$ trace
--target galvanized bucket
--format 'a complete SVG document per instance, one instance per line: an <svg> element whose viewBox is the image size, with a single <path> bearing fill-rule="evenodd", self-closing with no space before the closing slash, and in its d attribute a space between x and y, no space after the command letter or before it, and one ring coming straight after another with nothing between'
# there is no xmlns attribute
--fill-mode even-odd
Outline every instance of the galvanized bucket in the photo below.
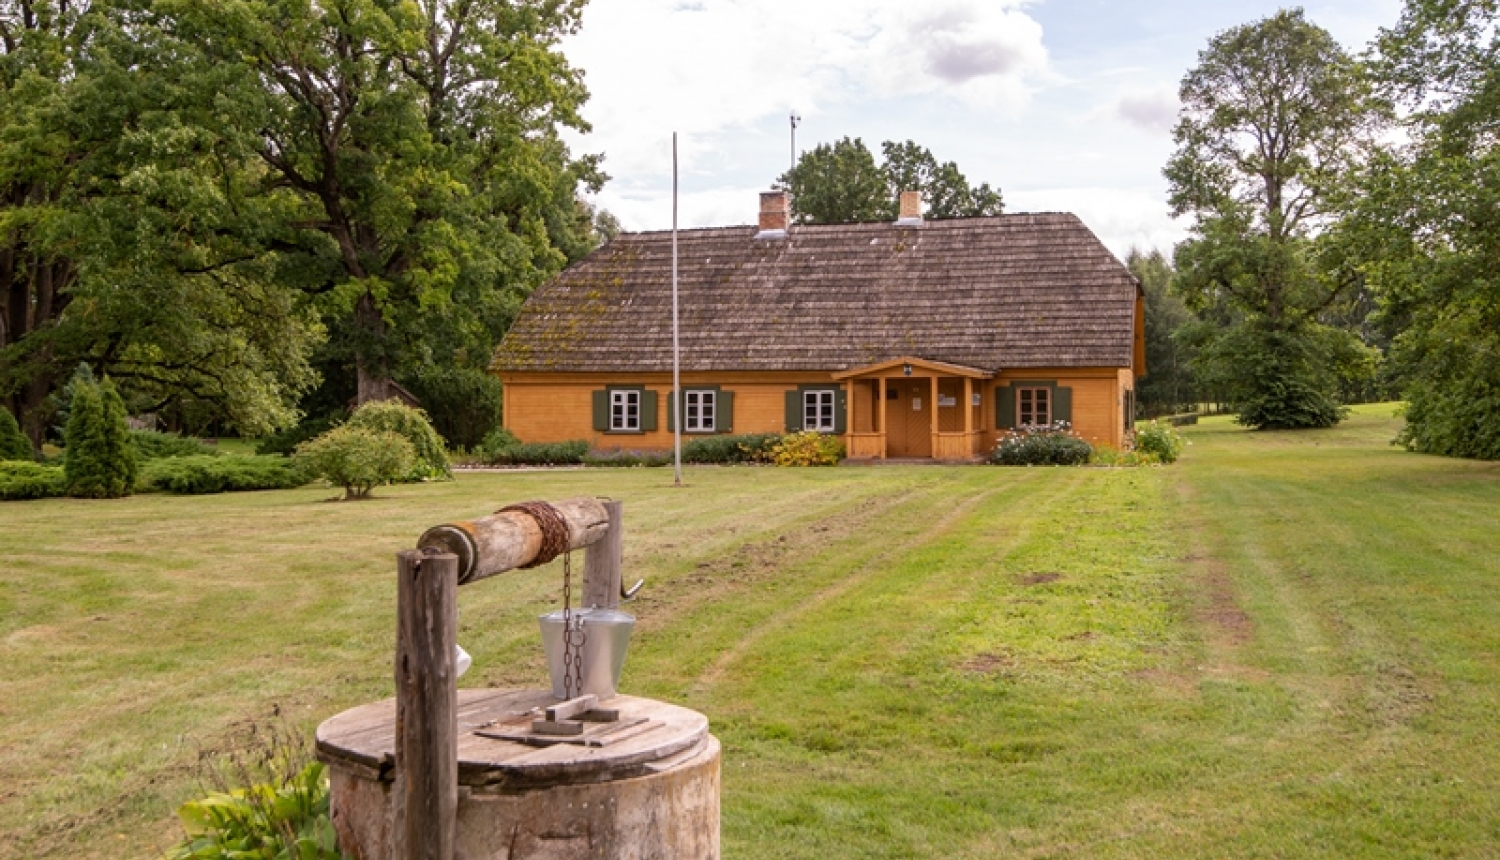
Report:
<svg viewBox="0 0 1500 860"><path fill-rule="evenodd" d="M538 617L554 697L565 699L570 692L572 696L592 694L604 699L615 695L625 660L630 636L635 622L634 616L618 610L601 608L577 609L571 611L575 642L581 633L584 643L582 650L582 681L574 680L571 691L564 690L563 635L564 631L563 612L559 610Z"/></svg>

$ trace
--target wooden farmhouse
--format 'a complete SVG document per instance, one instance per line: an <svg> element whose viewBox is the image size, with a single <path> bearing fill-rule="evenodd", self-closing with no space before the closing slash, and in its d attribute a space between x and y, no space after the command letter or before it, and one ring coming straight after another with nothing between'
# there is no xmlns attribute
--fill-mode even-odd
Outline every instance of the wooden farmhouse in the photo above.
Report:
<svg viewBox="0 0 1500 860"><path fill-rule="evenodd" d="M533 293L498 349L492 367L505 386L504 426L528 443L586 438L597 449L668 449L679 412L685 436L814 430L841 435L852 459L921 458L964 460L984 455L1008 429L1068 420L1080 437L1121 448L1132 429L1134 380L1144 375L1143 291L1134 277L1078 218L1069 214L1025 214L923 221L917 194L902 194L902 216L894 223L789 226L785 194L762 194L760 225L678 232L682 402L672 404L671 233L622 234Z"/></svg>

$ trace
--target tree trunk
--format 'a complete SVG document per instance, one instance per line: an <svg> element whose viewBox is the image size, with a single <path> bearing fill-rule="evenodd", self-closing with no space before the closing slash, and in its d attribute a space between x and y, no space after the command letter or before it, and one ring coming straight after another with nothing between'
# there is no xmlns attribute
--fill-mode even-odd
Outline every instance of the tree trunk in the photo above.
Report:
<svg viewBox="0 0 1500 860"><path fill-rule="evenodd" d="M373 297L366 292L358 301L355 308L356 327L359 331L359 339L356 349L357 390L356 397L357 405L390 399L391 394L391 377L389 364L384 354L383 344L386 334L385 322Z"/></svg>

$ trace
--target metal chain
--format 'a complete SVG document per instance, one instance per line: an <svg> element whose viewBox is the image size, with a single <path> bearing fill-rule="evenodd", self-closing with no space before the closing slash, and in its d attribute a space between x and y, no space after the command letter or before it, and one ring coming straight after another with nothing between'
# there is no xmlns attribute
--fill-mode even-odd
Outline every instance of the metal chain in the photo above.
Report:
<svg viewBox="0 0 1500 860"><path fill-rule="evenodd" d="M571 606L571 552L565 552L563 568L564 575L563 582L563 656L564 670L563 683L565 700L575 698L574 686L576 681L577 693L581 695L583 683L583 673L582 660L586 636L581 620L578 626L578 635L575 645Z"/></svg>

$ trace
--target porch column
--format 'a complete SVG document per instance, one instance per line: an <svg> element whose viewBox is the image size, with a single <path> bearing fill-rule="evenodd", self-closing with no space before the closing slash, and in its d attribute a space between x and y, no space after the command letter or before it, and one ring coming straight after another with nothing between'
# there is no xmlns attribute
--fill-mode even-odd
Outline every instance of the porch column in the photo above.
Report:
<svg viewBox="0 0 1500 860"><path fill-rule="evenodd" d="M877 397L878 401L878 431L881 435L881 441L879 458L884 460L887 456L888 435L887 428L887 401L886 394L887 380L885 376L881 376L878 380L879 389Z"/></svg>
<svg viewBox="0 0 1500 860"><path fill-rule="evenodd" d="M938 435L940 426L939 422L938 387L939 381L935 371L931 377L931 409L930 413L931 441L932 455L935 459L938 455L939 443Z"/></svg>
<svg viewBox="0 0 1500 860"><path fill-rule="evenodd" d="M973 407L972 403L973 381L970 377L964 377L963 396L961 403L964 419L964 433L968 436L972 434L973 430Z"/></svg>

